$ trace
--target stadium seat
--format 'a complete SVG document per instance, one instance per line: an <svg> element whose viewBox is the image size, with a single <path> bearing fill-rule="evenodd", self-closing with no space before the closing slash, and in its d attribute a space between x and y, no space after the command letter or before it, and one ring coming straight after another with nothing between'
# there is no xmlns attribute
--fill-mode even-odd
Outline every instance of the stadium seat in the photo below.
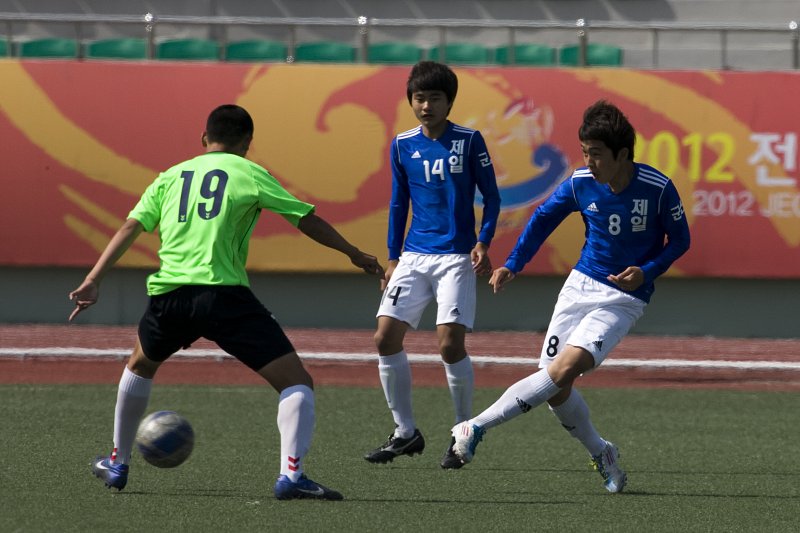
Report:
<svg viewBox="0 0 800 533"><path fill-rule="evenodd" d="M86 49L86 57L100 59L147 59L147 45L145 39L133 38L121 38L119 39L109 39L94 41L87 44Z"/></svg>
<svg viewBox="0 0 800 533"><path fill-rule="evenodd" d="M588 66L621 66L623 53L621 48L616 46L597 43L587 43L586 62ZM561 48L559 52L559 64L566 66L579 66L580 45L568 45Z"/></svg>
<svg viewBox="0 0 800 533"><path fill-rule="evenodd" d="M51 38L44 38L20 43L19 48L19 53L20 57L33 58L75 58L78 54L78 45L77 41L73 39Z"/></svg>
<svg viewBox="0 0 800 533"><path fill-rule="evenodd" d="M321 41L297 44L295 51L295 61L323 62L334 62L351 63L355 61L356 53L355 47L351 45L344 43L332 41Z"/></svg>
<svg viewBox="0 0 800 533"><path fill-rule="evenodd" d="M157 45L156 58L162 60L219 60L219 46L216 41L201 39L178 39L176 40L169 40L162 42Z"/></svg>
<svg viewBox="0 0 800 533"><path fill-rule="evenodd" d="M381 42L368 45L367 58L368 62L373 63L404 64L415 64L422 58L422 49L418 46L412 43L402 42Z"/></svg>
<svg viewBox="0 0 800 533"><path fill-rule="evenodd" d="M428 56L432 60L441 61L454 64L461 64L482 65L487 64L491 61L489 49L481 44L473 43L450 43L445 46L444 53L444 58L440 58L440 46L432 47Z"/></svg>
<svg viewBox="0 0 800 533"><path fill-rule="evenodd" d="M504 65L516 64L530 66L551 66L556 64L556 49L547 45L532 43L527 44L518 44L513 47L514 56L512 61L510 54L511 46L502 46L496 49L495 56L497 63Z"/></svg>
<svg viewBox="0 0 800 533"><path fill-rule="evenodd" d="M286 44L277 41L261 40L247 40L228 43L225 48L225 59L228 61L247 62L270 61L276 61L285 62L288 54Z"/></svg>

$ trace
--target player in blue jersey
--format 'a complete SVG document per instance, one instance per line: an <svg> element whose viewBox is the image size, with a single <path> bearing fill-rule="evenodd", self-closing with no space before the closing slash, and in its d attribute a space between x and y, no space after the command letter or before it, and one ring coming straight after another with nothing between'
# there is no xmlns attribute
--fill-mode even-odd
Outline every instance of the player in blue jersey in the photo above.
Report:
<svg viewBox="0 0 800 533"><path fill-rule="evenodd" d="M689 249L689 230L682 203L674 184L656 169L634 161L635 130L621 111L607 101L599 101L585 111L579 134L585 166L576 170L534 213L504 265L493 272L490 282L496 294L531 260L547 237L570 213L580 212L586 226L586 240L579 259L559 295L540 356L539 371L513 385L491 406L479 415L454 427L455 451L464 463L472 460L476 447L487 430L546 402L564 428L586 447L609 492L621 492L628 478L619 465L617 447L600 436L591 422L587 405L573 384L577 377L599 366L642 314L654 290L654 280Z"/></svg>
<svg viewBox="0 0 800 533"><path fill-rule="evenodd" d="M391 145L392 193L389 211L388 244L389 256L384 281L384 292L377 315L378 322L375 340L379 355L379 376L396 428L385 443L364 456L368 462L386 463L401 455L414 455L423 451L425 442L412 413L410 365L403 344L408 327L416 328L427 305L434 300L437 304L436 326L439 346L458 423L471 417L473 378L473 369L465 347L465 335L473 326L476 304L476 276L492 272L488 251L494 233L500 208L500 199L492 163L481 132L451 123L447 118L457 93L458 81L454 71L442 64L424 60L413 67L407 82L407 98L420 125L396 136ZM452 439L440 464L444 468L460 468L463 464L452 452ZM476 188L483 196L483 210L478 236L474 208ZM405 234L410 203L412 211L411 225Z"/></svg>

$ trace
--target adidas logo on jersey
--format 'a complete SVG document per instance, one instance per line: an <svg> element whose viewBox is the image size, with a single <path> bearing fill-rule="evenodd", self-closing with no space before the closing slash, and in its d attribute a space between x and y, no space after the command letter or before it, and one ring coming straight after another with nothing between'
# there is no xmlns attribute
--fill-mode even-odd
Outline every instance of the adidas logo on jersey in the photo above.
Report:
<svg viewBox="0 0 800 533"><path fill-rule="evenodd" d="M594 202L592 202L587 208L588 211L593 212L599 212L599 210Z"/></svg>
<svg viewBox="0 0 800 533"><path fill-rule="evenodd" d="M417 158L421 158L421 156L419 152L417 151L415 151L412 155L411 157L412 159Z"/></svg>

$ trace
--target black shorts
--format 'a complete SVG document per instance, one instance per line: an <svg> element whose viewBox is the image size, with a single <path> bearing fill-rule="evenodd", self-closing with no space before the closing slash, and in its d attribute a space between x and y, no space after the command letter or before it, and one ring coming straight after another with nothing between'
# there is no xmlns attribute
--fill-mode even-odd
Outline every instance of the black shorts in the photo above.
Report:
<svg viewBox="0 0 800 533"><path fill-rule="evenodd" d="M273 316L258 300L249 288L242 286L183 286L167 293L151 297L147 308L139 324L138 335L143 350L148 359L160 362L165 360L180 349L187 348L200 337L213 341L223 350L257 372L272 361L294 350L293 346Z"/></svg>

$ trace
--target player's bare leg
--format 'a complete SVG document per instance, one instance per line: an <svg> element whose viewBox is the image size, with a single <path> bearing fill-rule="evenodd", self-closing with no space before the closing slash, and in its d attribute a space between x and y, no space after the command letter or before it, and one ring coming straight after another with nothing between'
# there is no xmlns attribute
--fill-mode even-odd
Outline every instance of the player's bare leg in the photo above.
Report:
<svg viewBox="0 0 800 533"><path fill-rule="evenodd" d="M476 417L455 426L452 430L452 434L456 441L454 451L464 463L470 462L474 455L475 449L487 430L529 411L554 397L564 388L569 388L576 377L593 366L594 362L589 352L567 349L556 357L551 365L521 380L509 387L497 401Z"/></svg>
<svg viewBox="0 0 800 533"><path fill-rule="evenodd" d="M460 324L451 323L437 325L437 331L440 353L444 364L449 391L453 402L456 425L470 418L472 413L472 403L474 384L474 376L472 364L467 354L465 345L466 327ZM441 468L454 469L460 468L464 464L455 454L453 447L455 439L451 437L451 441L445 451L440 463Z"/></svg>
<svg viewBox="0 0 800 533"><path fill-rule="evenodd" d="M114 447L109 457L99 457L94 460L92 467L94 474L108 486L122 490L127 482L130 459L138 425L146 410L152 386L152 379L161 363L148 359L144 353L138 339L120 379L115 409L113 439Z"/></svg>
<svg viewBox="0 0 800 533"><path fill-rule="evenodd" d="M550 409L565 429L584 446L591 457L594 468L603 476L605 488L611 492L622 492L627 481L626 473L618 465L619 452L615 445L603 439L596 430L590 419L590 410L579 391L573 387L575 371L582 369L590 369L590 360L593 367L593 359L590 353L584 349L568 345L564 351L551 364L554 374L563 381L569 381L570 385L564 387L554 396L548 400Z"/></svg>
<svg viewBox="0 0 800 533"><path fill-rule="evenodd" d="M379 355L379 374L385 397L395 423L395 429L388 437L384 444L366 453L363 458L372 463L386 463L401 455L413 455L423 452L425 444L424 439L416 424L413 416L411 386L412 386L411 371L407 356L403 346L403 341L409 325L404 322L388 316L379 316L377 329L374 338Z"/></svg>
<svg viewBox="0 0 800 533"><path fill-rule="evenodd" d="M257 372L279 393L288 387L296 385L304 385L313 390L313 380L311 376L307 371L296 352L291 352L274 360Z"/></svg>
<svg viewBox="0 0 800 533"><path fill-rule="evenodd" d="M149 379L152 379L155 375L162 362L153 361L145 355L138 338L132 354L126 365L129 370L138 376Z"/></svg>
<svg viewBox="0 0 800 533"><path fill-rule="evenodd" d="M304 473L304 459L310 449L315 423L315 402L312 378L303 365L297 353L293 351L274 360L257 372L275 388L279 395L279 401L277 422L281 438L280 474L273 489L277 499L286 500L307 498L333 500L342 500L342 494L310 480Z"/></svg>

